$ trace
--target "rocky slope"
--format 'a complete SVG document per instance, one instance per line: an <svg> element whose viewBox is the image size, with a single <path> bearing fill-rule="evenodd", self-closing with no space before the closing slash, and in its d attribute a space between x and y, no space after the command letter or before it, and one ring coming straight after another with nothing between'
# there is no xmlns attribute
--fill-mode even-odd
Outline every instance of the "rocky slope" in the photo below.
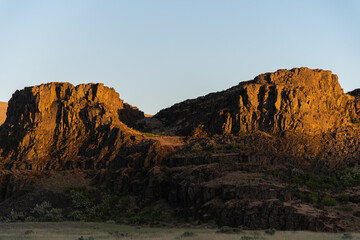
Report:
<svg viewBox="0 0 360 240"><path fill-rule="evenodd" d="M162 121L177 134L184 135L189 135L200 130L205 133L216 134L241 134L254 132L258 130L274 134L290 130L297 133L316 134L325 132L339 126L349 125L353 121L359 118L359 99L344 93L338 82L338 77L329 71L319 70L313 70L306 68L297 68L290 70L279 70L273 73L267 73L259 75L253 81L242 82L238 85L222 92L212 93L208 95L179 103L167 109L162 110L153 117Z"/></svg>
<svg viewBox="0 0 360 240"><path fill-rule="evenodd" d="M141 137L138 133L125 125L121 120L130 124L140 118L144 117L143 113L122 101L114 89L106 87L102 84L85 84L74 86L68 83L51 83L28 88L15 92L9 102L6 121L1 128L2 166L7 169L32 169L36 170L49 169L98 168L106 166L108 162L116 158L119 148L125 144L138 141Z"/></svg>

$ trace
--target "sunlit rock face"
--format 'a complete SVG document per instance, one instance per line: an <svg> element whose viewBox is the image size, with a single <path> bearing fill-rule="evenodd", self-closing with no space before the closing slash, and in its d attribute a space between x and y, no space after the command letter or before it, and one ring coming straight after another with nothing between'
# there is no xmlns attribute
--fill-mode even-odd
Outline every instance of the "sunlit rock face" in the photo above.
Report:
<svg viewBox="0 0 360 240"><path fill-rule="evenodd" d="M0 125L4 123L6 119L6 114L8 103L6 102L0 102Z"/></svg>
<svg viewBox="0 0 360 240"><path fill-rule="evenodd" d="M95 168L106 164L114 159L121 145L126 142L136 141L139 137L137 133L126 125L120 120L130 123L144 117L143 113L120 100L118 93L114 89L106 87L102 84L83 84L75 86L69 83L50 83L32 87L28 87L20 91L16 91L9 102L6 121L1 128L2 163L7 169L50 169Z"/></svg>
<svg viewBox="0 0 360 240"><path fill-rule="evenodd" d="M274 134L286 131L290 131L298 133L314 134L323 133L333 128L350 124L359 117L359 102L356 97L344 93L338 82L338 77L329 71L307 69L309 68L297 68L290 70L279 70L273 73L267 73L259 75L253 81L242 82L238 85L222 92L212 93L208 95L179 103L167 109L161 111L154 116L161 120L169 127L175 129L177 134L188 135L194 132L200 126L206 132L213 134L240 134L254 132L258 130Z"/></svg>

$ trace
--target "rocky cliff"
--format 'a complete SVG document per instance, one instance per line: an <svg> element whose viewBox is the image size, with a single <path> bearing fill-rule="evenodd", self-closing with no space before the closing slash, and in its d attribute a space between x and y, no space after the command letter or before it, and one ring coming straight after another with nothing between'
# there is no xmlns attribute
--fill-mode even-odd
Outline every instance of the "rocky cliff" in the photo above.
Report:
<svg viewBox="0 0 360 240"><path fill-rule="evenodd" d="M359 118L359 99L344 93L338 82L338 77L329 71L307 69L309 68L296 68L291 70L279 70L273 73L267 73L259 75L253 81L242 82L238 85L222 92L212 93L208 95L179 103L167 109L162 110L154 116L164 122L166 126L174 130L175 134L189 135L199 130L212 134L241 134L262 131L275 134L289 130L293 132L310 134L312 135L325 132L340 126L348 125L355 121Z"/></svg>
<svg viewBox="0 0 360 240"><path fill-rule="evenodd" d="M0 125L4 123L6 119L6 114L8 103L6 102L0 102Z"/></svg>
<svg viewBox="0 0 360 240"><path fill-rule="evenodd" d="M69 169L78 168L83 169L104 167L115 158L121 146L126 143L137 141L141 137L138 133L127 126L124 122L129 123L145 116L143 113L129 105L124 103L114 89L106 87L102 84L83 84L75 86L69 83L49 83L16 91L9 102L6 122L1 126L2 165L7 169L32 169L36 170L47 169Z"/></svg>
<svg viewBox="0 0 360 240"><path fill-rule="evenodd" d="M360 153L358 149L360 142L360 89L344 94L335 75L328 71L298 68L262 74L251 81L243 82L227 90L183 102L161 111L153 118L144 118L144 114L135 107L123 102L115 90L99 84L85 84L74 86L68 83L52 83L26 88L13 94L7 112L7 119L0 129L0 220L24 220L28 217L34 217L32 209L38 204L48 200L56 208L64 209L62 219L99 220L114 220L123 223L128 216L138 224L157 223L159 214L149 207L149 203L160 202L160 213L164 210L164 198L174 212L162 214L196 219L200 223L216 222L220 226L227 225L249 229L262 229L271 228L291 230L352 231L359 229L360 217ZM86 207L77 201L79 197L86 200ZM145 134L131 128L146 129ZM163 136L168 133L186 136ZM87 193L90 180L92 185Z"/></svg>

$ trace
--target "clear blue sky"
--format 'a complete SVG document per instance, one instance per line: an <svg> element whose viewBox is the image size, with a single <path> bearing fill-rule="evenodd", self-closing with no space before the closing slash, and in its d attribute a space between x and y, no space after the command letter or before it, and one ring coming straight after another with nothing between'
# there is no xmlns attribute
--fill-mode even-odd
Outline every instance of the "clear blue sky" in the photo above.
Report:
<svg viewBox="0 0 360 240"><path fill-rule="evenodd" d="M75 84L93 82L102 82L118 91L122 99L148 113L153 114L159 110L180 101L231 87L241 81L252 79L260 73L274 71L280 68L290 68L304 66L331 70L339 76L340 83L346 92L360 87L360 0L300 0L271 1L267 0L217 0L127 0L0 0L0 101L8 101L15 90L29 86L54 81L66 81Z"/></svg>

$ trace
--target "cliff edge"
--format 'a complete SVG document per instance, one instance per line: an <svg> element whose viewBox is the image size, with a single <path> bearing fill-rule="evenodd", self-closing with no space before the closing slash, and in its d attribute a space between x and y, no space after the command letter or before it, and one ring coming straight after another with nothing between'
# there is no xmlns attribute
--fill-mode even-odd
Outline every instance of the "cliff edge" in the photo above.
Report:
<svg viewBox="0 0 360 240"><path fill-rule="evenodd" d="M236 135L255 132L259 130L272 134L276 134L286 131L315 135L337 127L347 125L359 119L360 106L358 98L344 93L338 82L338 77L329 71L307 69L309 68L295 68L290 70L279 70L273 73L267 73L259 75L253 81L242 82L238 85L222 92L212 93L205 96L185 101L157 113L154 117L162 121L168 128L173 129L175 134L186 135L194 134L200 127L203 132L211 134L232 134Z"/></svg>
<svg viewBox="0 0 360 240"><path fill-rule="evenodd" d="M6 119L6 113L8 105L8 103L6 102L0 102L0 125L4 123Z"/></svg>
<svg viewBox="0 0 360 240"><path fill-rule="evenodd" d="M1 127L2 163L6 169L67 169L80 168L80 169L105 167L108 161L113 161L119 149L125 142L134 142L141 137L139 133L128 127L123 121L130 123L144 117L143 113L120 100L118 93L114 89L106 87L102 84L83 84L75 86L69 83L49 83L16 91L9 102L6 121Z"/></svg>

